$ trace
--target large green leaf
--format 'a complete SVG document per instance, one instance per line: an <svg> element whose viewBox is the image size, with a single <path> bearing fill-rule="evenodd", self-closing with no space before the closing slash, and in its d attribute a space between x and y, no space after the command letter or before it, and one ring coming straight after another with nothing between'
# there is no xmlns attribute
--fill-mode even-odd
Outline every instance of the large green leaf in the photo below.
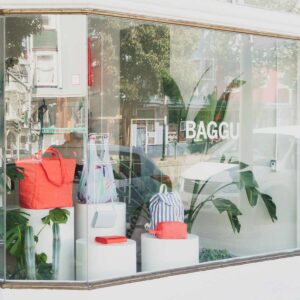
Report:
<svg viewBox="0 0 300 300"><path fill-rule="evenodd" d="M253 207L257 205L258 197L259 193L257 189L255 187L247 186L245 188L247 196L248 201L250 205L251 206Z"/></svg>
<svg viewBox="0 0 300 300"><path fill-rule="evenodd" d="M44 253L39 253L41 254L36 254L36 262L37 270L36 275L38 280L52 280L53 278L52 264L51 263L47 263L47 255Z"/></svg>
<svg viewBox="0 0 300 300"><path fill-rule="evenodd" d="M276 206L274 202L272 201L272 197L266 194L260 193L261 197L264 202L267 209L272 220L272 222L276 222L274 221L277 220L276 210Z"/></svg>
<svg viewBox="0 0 300 300"><path fill-rule="evenodd" d="M51 223L51 220L50 215L48 215L46 216L41 219L43 224L48 225L52 224Z"/></svg>
<svg viewBox="0 0 300 300"><path fill-rule="evenodd" d="M8 251L12 256L19 257L22 255L24 239L24 234L25 228L21 228L23 227L19 225L14 226L14 227L7 231L6 236L6 247Z"/></svg>
<svg viewBox="0 0 300 300"><path fill-rule="evenodd" d="M232 228L235 233L236 230L239 234L241 226L238 218L237 215L233 215L229 212L227 212L228 217L230 221Z"/></svg>
<svg viewBox="0 0 300 300"><path fill-rule="evenodd" d="M61 224L65 224L67 221L70 214L70 212L68 210L59 208L51 209L49 213L51 221L54 223Z"/></svg>
<svg viewBox="0 0 300 300"><path fill-rule="evenodd" d="M240 188L253 187L257 188L258 186L258 185L255 179L252 171L250 170L246 170L248 171L244 171L240 172Z"/></svg>
<svg viewBox="0 0 300 300"><path fill-rule="evenodd" d="M229 200L227 199L219 198L215 198L217 199L213 199L212 202L216 208L219 212L220 213L227 212L227 215L231 224L232 228L234 232L240 232L240 230L241 226L239 221L238 216L242 214L236 205Z"/></svg>
<svg viewBox="0 0 300 300"><path fill-rule="evenodd" d="M213 199L212 201L214 205L220 213L225 212L223 211L228 211L233 214L239 215L243 215L242 214L235 204L229 200L227 199L219 198L215 198L217 199Z"/></svg>
<svg viewBox="0 0 300 300"><path fill-rule="evenodd" d="M28 218L29 214L28 214L17 209L18 210L13 210L7 211L6 216L6 222L7 230L11 229L13 226L18 225L26 225L28 221Z"/></svg>
<svg viewBox="0 0 300 300"><path fill-rule="evenodd" d="M13 211L8 211L6 217L6 247L9 252L12 256L19 257L22 255L24 239L24 234L26 226L28 221L27 214L18 210L11 210Z"/></svg>

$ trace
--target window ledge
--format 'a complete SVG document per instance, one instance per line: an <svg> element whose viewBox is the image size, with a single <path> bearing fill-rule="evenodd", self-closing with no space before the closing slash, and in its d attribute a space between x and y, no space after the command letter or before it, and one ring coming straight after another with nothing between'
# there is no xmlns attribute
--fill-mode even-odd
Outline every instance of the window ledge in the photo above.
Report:
<svg viewBox="0 0 300 300"><path fill-rule="evenodd" d="M291 251L287 251L274 254L261 255L253 257L237 258L229 259L200 264L196 266L175 269L143 274L143 273L128 277L91 282L63 282L41 281L7 281L0 284L0 288L17 289L51 289L74 290L91 290L126 284L158 279L171 276L182 275L192 273L218 269L243 265L245 264L256 263L293 257L296 256L300 256L300 250L295 250Z"/></svg>

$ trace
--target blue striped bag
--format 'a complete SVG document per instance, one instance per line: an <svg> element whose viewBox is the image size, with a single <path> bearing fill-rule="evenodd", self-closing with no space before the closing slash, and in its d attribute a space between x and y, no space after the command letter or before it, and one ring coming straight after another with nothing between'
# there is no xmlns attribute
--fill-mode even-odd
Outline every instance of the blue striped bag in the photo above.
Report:
<svg viewBox="0 0 300 300"><path fill-rule="evenodd" d="M161 222L166 222L173 221L184 222L184 210L182 202L180 197L177 192L167 192L167 187L165 184L161 184L159 193L155 194L150 200L149 209L151 218L150 225L150 229L156 229L157 224Z"/></svg>

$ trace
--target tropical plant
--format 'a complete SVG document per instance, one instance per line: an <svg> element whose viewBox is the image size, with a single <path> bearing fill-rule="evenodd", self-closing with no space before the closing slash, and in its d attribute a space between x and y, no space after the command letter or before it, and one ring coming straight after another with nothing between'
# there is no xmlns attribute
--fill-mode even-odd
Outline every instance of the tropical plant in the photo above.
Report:
<svg viewBox="0 0 300 300"><path fill-rule="evenodd" d="M247 82L238 78L241 76L237 76L236 78L232 79L225 89L222 94L218 98L217 91L217 86L211 93L206 96L209 104L209 108L199 109L195 114L193 121L197 123L202 120L206 122L212 121L216 122L216 130L224 120L227 110L231 94L235 90L239 88ZM206 75L209 71L211 67L208 67L203 73L198 80L193 88L191 95L186 104L183 99L179 88L175 80L171 77L169 73L167 72L162 73L162 83L164 94L171 99L173 99L180 104L179 114L177 117L177 136L179 141L180 130L180 126L181 122L187 122L192 103L196 92ZM200 142L205 145L205 152L207 152L209 144L215 143L217 141L211 141L208 137L207 139Z"/></svg>
<svg viewBox="0 0 300 300"><path fill-rule="evenodd" d="M69 211L64 209L56 208L51 210L50 210L48 215L42 218L42 221L44 225L36 235L34 233L32 228L28 222L28 214L19 210L19 209L8 211L6 217L7 230L6 235L6 248L9 254L16 258L16 266L14 271L9 274L9 279L50 279L57 279L59 264L60 241L59 232L59 224L64 224L68 221ZM52 263L47 263L47 255L44 253L35 253L35 247L39 240L39 236L46 226L52 226L53 236L53 259Z"/></svg>
<svg viewBox="0 0 300 300"><path fill-rule="evenodd" d="M233 168L229 172L232 178L231 182L222 185L218 187L209 195L203 200L199 201L200 196L210 180L210 178L203 182L199 180L195 180L191 202L189 209L185 211L185 221L188 226L188 231L191 232L194 223L201 209L208 203L212 203L215 208L217 209L220 214L226 212L234 233L236 232L240 233L241 225L238 218L243 214L239 209L231 200L223 198L220 194L220 192L229 186L236 186L241 191L245 191L248 202L251 207L256 207L258 200L262 200L273 223L277 220L276 210L276 206L271 196L260 191L258 184L252 171L247 164L240 162L231 162L229 159L228 163L237 164L237 168ZM220 162L225 162L224 156Z"/></svg>

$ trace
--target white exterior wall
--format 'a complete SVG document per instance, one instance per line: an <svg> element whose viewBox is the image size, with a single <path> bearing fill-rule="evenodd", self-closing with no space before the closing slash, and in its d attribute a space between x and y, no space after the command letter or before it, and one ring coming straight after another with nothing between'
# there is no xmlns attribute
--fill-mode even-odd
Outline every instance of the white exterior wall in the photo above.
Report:
<svg viewBox="0 0 300 300"><path fill-rule="evenodd" d="M96 9L150 16L194 22L211 25L224 26L232 28L240 28L272 33L277 34L284 34L300 38L300 20L299 15L286 14L273 11L265 11L257 8L234 5L213 0L200 0L196 1L192 0L109 0L53 0L48 2L41 0L0 0L0 9L45 9L49 8L56 9L61 9L65 8L74 9Z"/></svg>
<svg viewBox="0 0 300 300"><path fill-rule="evenodd" d="M139 300L172 300L176 299L203 300L218 300L222 299L239 300L298 300L300 293L299 275L300 263L300 257L290 258L219 269L170 277L142 282L110 287L87 291L41 290L19 290L5 289L0 292L0 300L16 300L21 299L42 300L65 299L80 300L84 299L93 300L103 299L108 300L124 299Z"/></svg>

